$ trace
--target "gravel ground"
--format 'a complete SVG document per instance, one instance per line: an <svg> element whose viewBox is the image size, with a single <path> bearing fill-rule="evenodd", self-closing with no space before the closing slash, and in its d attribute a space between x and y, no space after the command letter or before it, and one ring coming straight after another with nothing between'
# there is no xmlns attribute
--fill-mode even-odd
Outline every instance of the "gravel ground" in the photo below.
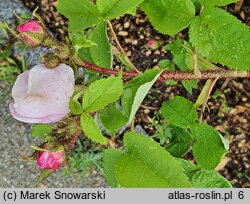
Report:
<svg viewBox="0 0 250 204"><path fill-rule="evenodd" d="M6 188L9 187L31 187L40 173L35 163L29 163L25 161L21 161L19 155L22 153L31 153L31 148L28 146L37 142L35 139L31 138L30 131L30 126L21 123L13 119L9 111L8 105L11 100L10 92L12 88L7 86L1 80L0 85L0 140L0 187ZM44 185L40 185L40 187L90 187L105 187L106 185L103 177L97 174L93 174L83 180L78 178L76 174L69 177L64 177L62 170L57 171L48 179L44 181ZM5 21L13 27L13 8L17 14L28 11L19 0L0 0L0 21ZM23 54L25 58L29 63L29 68L39 63L40 55L43 51L40 49L30 51L26 50ZM15 52L18 52L17 48L14 48Z"/></svg>
<svg viewBox="0 0 250 204"><path fill-rule="evenodd" d="M1 0L0 3L0 21L4 21L12 28L16 28L15 21L16 17L15 19L13 13L14 10L17 15L20 15L24 13L30 13L22 4L19 0L11 0L13 1L5 0ZM32 67L39 63L40 59L40 54L44 52L45 51L41 48L37 48L32 50L32 52L29 52L31 51L27 49L24 51L20 52L17 46L15 44L14 49L14 51L16 55L20 54L24 56L24 58L28 63L28 67Z"/></svg>

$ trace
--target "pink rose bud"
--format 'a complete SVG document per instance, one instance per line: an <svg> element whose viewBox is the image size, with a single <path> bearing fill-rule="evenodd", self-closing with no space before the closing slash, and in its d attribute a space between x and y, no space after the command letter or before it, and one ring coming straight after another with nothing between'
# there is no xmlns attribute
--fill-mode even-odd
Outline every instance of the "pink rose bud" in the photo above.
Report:
<svg viewBox="0 0 250 204"><path fill-rule="evenodd" d="M65 154L63 146L61 146L54 151L39 151L37 157L37 164L40 168L44 169L49 170L51 169L56 170L61 166L65 159Z"/></svg>
<svg viewBox="0 0 250 204"><path fill-rule="evenodd" d="M73 94L75 81L74 80L74 74L72 68L64 64L60 64L56 68L52 69L48 69L44 64L40 64L31 69L26 71L18 76L12 90L12 95L14 102L9 105L12 116L16 119L23 122L32 123L51 123L60 121L64 117L70 112L69 105L70 98Z"/></svg>
<svg viewBox="0 0 250 204"><path fill-rule="evenodd" d="M157 41L156 43L156 40L150 40L147 44L148 47L154 47L152 46L156 45Z"/></svg>
<svg viewBox="0 0 250 204"><path fill-rule="evenodd" d="M18 31L21 35L24 40L32 45L38 45L42 43L44 39L46 34L45 33L44 29L41 24L37 21L35 20L31 20L33 21L30 21L21 25L17 28Z"/></svg>

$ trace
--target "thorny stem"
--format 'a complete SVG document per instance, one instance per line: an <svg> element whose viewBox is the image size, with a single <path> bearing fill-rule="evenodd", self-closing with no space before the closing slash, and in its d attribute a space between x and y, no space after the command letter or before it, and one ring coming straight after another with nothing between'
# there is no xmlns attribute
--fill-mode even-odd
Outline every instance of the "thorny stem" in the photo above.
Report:
<svg viewBox="0 0 250 204"><path fill-rule="evenodd" d="M164 71L158 79L158 81L173 80L177 81L186 80L198 80L203 79L230 78L250 78L250 71L241 71L231 70L220 69L216 70L211 70L201 71L201 75L197 76L194 72L182 71ZM119 70L113 70L106 68L104 68L94 65L79 58L74 58L74 60L75 64L81 67L99 72L108 75L116 75L116 77L119 73ZM138 76L139 74L135 72L127 71L122 72L123 77L130 78L132 78Z"/></svg>
<svg viewBox="0 0 250 204"><path fill-rule="evenodd" d="M108 26L110 30L111 34L114 39L117 46L120 51L124 56L126 59L126 60L131 68L136 72L139 73L141 73L135 66L127 56L120 43L117 37L113 28L112 24L108 21Z"/></svg>

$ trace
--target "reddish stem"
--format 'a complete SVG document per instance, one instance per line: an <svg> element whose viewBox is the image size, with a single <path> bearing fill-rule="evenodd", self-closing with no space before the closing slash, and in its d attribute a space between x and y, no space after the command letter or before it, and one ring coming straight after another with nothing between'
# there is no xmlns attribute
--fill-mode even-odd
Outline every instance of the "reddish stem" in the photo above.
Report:
<svg viewBox="0 0 250 204"><path fill-rule="evenodd" d="M158 80L160 81L171 80L179 81L182 80L190 80L205 79L226 78L250 78L250 71L241 71L231 70L219 69L217 70L213 70L201 71L201 75L197 75L193 72L181 71L164 71L161 75ZM107 68L103 68L92 64L88 62L79 59L75 60L75 61L77 65L84 67L88 69L96 71L104 74L111 75L118 75L120 71L116 70L112 70ZM128 71L124 71L123 74L124 77L132 78L140 74L137 74L139 73Z"/></svg>

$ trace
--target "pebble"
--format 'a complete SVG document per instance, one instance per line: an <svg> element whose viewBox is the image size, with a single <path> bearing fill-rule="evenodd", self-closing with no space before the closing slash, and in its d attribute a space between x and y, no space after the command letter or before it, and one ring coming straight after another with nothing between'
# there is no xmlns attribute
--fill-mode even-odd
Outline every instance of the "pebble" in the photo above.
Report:
<svg viewBox="0 0 250 204"><path fill-rule="evenodd" d="M121 28L121 24L119 22L115 27L116 29L120 29Z"/></svg>
<svg viewBox="0 0 250 204"><path fill-rule="evenodd" d="M158 59L154 58L156 59L153 59L154 64L155 63L158 62Z"/></svg>
<svg viewBox="0 0 250 204"><path fill-rule="evenodd" d="M152 51L150 50L149 49L146 53L146 57L147 56L151 55Z"/></svg>
<svg viewBox="0 0 250 204"><path fill-rule="evenodd" d="M140 35L140 37L139 35L140 39L144 39L145 38L144 35Z"/></svg>
<svg viewBox="0 0 250 204"><path fill-rule="evenodd" d="M128 51L127 54L128 57L131 57L132 56L132 52L130 51Z"/></svg>
<svg viewBox="0 0 250 204"><path fill-rule="evenodd" d="M248 99L245 97L243 97L242 100L244 102L246 102Z"/></svg>
<svg viewBox="0 0 250 204"><path fill-rule="evenodd" d="M157 50L153 53L156 55L160 55L162 53L158 50Z"/></svg>
<svg viewBox="0 0 250 204"><path fill-rule="evenodd" d="M130 44L131 43L131 39L127 38L124 40L126 44Z"/></svg>
<svg viewBox="0 0 250 204"><path fill-rule="evenodd" d="M118 34L120 36L124 36L122 37L128 36L128 32L126 31L119 31Z"/></svg>
<svg viewBox="0 0 250 204"><path fill-rule="evenodd" d="M134 39L131 41L132 45L137 45L138 44L138 40L136 39Z"/></svg>
<svg viewBox="0 0 250 204"><path fill-rule="evenodd" d="M141 134L148 136L146 135L148 135L141 125L136 125L134 129L135 132Z"/></svg>
<svg viewBox="0 0 250 204"><path fill-rule="evenodd" d="M130 25L129 21L128 23L127 21L124 25L124 28L128 28Z"/></svg>

